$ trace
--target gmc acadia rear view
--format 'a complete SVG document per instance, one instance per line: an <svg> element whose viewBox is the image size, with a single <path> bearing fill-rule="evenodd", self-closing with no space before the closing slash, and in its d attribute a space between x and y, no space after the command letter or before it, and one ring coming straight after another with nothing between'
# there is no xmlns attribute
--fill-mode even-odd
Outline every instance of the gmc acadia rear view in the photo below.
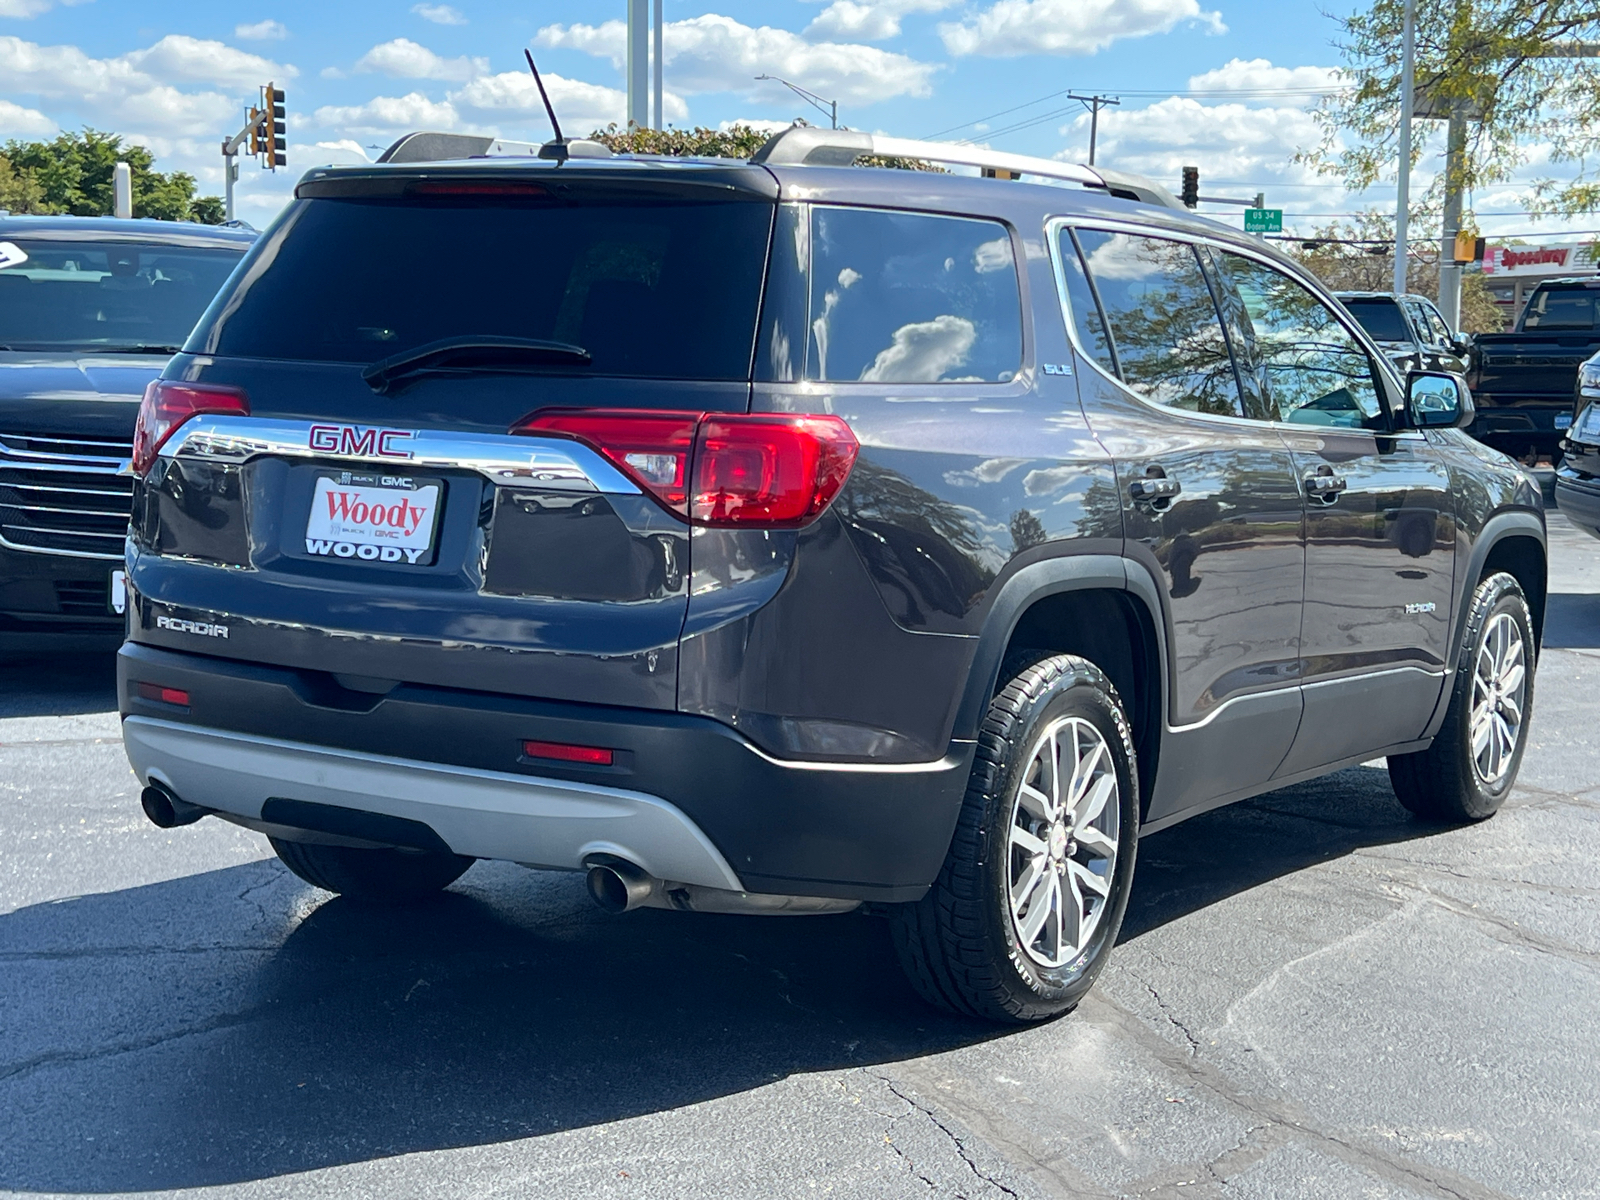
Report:
<svg viewBox="0 0 1600 1200"><path fill-rule="evenodd" d="M930 1002L999 1020L1037 1020L1071 1008L1101 970L1126 908L1139 836L1213 807L1382 756L1403 804L1428 817L1470 821L1493 813L1513 783L1526 742L1545 592L1545 530L1538 490L1507 460L1464 436L1472 405L1457 377L1395 368L1321 286L1276 252L1106 173L1017 159L1023 179L852 167L869 135L799 128L779 135L749 162L593 157L560 145L540 156L407 161L311 171L144 399L134 448L128 632L118 671L125 740L152 820L169 827L213 814L266 834L288 868L316 886L367 900L404 900L446 887L480 857L587 874L590 893L607 909L885 915L911 980Z"/></svg>

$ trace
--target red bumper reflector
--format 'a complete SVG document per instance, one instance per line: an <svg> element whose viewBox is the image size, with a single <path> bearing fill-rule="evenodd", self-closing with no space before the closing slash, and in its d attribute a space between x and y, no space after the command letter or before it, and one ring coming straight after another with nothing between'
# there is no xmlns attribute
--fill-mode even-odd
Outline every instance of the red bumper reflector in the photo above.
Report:
<svg viewBox="0 0 1600 1200"><path fill-rule="evenodd" d="M141 698L168 704L186 707L190 706L190 697L188 691L140 681L138 685L138 693Z"/></svg>
<svg viewBox="0 0 1600 1200"><path fill-rule="evenodd" d="M523 752L526 757L578 763L586 765L601 765L608 766L613 764L613 753L611 749L570 744L528 740L523 743Z"/></svg>

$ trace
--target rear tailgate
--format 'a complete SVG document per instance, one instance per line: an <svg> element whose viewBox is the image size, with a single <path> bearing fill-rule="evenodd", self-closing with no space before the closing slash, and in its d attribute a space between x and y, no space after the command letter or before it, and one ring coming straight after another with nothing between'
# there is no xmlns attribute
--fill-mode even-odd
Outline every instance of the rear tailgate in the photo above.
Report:
<svg viewBox="0 0 1600 1200"><path fill-rule="evenodd" d="M1590 331L1563 333L1532 331L1525 333L1483 334L1475 338L1472 383L1475 401L1498 406L1532 403L1571 406L1578 366L1600 348L1600 336Z"/></svg>
<svg viewBox="0 0 1600 1200"><path fill-rule="evenodd" d="M247 392L249 415L208 414L187 421L138 489L130 581L136 594L136 641L292 667L303 672L309 701L337 706L373 704L395 681L659 709L675 706L678 645L689 597L689 527L614 463L585 443L556 435L512 435L518 418L548 407L744 412L775 189L763 171L729 169L698 172L553 171L536 167L498 176L484 170L345 173L296 203L266 237L232 294L220 297L167 378ZM460 336L522 337L584 346L590 358L448 366L373 387L361 375L370 363Z"/></svg>

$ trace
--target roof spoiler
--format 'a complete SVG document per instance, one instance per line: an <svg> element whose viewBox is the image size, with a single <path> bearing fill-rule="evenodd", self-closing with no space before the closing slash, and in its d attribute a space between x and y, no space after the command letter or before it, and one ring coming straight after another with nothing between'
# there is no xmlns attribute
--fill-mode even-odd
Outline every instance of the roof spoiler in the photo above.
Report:
<svg viewBox="0 0 1600 1200"><path fill-rule="evenodd" d="M534 157L543 159L582 158L604 158L613 156L611 150L600 142L583 139L561 142L539 143L493 138L487 136L428 131L419 131L404 135L387 148L378 159L377 163L419 163L485 157Z"/></svg>

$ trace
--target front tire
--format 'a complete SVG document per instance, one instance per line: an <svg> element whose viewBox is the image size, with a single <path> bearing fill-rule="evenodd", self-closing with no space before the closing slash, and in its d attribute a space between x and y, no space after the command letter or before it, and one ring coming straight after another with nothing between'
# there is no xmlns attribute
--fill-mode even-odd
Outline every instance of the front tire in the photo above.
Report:
<svg viewBox="0 0 1600 1200"><path fill-rule="evenodd" d="M1497 811L1513 786L1527 742L1533 699L1536 645L1525 597L1514 576L1501 572L1482 580L1474 594L1465 627L1450 707L1440 731L1429 750L1388 757L1389 774L1396 796L1408 810L1424 819L1459 822L1482 821Z"/></svg>
<svg viewBox="0 0 1600 1200"><path fill-rule="evenodd" d="M475 860L451 854L383 848L373 849L317 844L268 838L281 861L297 876L314 886L363 902L392 904L413 901L438 892L460 877Z"/></svg>
<svg viewBox="0 0 1600 1200"><path fill-rule="evenodd" d="M1047 1019L1072 1009L1093 984L1120 930L1133 874L1139 811L1132 732L1115 690L1099 668L1080 657L1037 655L1008 663L981 729L971 779L944 867L928 894L918 903L897 906L891 925L903 967L923 999L952 1012L1019 1024Z"/></svg>

